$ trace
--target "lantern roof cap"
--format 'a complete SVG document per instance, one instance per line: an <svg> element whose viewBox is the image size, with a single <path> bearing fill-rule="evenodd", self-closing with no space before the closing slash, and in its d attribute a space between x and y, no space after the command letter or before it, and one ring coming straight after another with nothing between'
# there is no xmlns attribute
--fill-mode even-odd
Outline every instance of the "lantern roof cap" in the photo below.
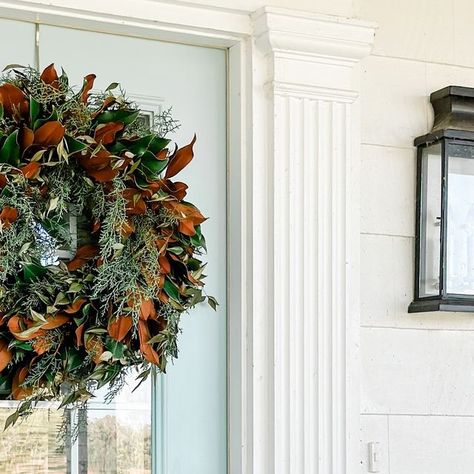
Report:
<svg viewBox="0 0 474 474"><path fill-rule="evenodd" d="M459 86L449 86L432 93L430 99L434 112L434 124L431 132L438 132L444 130L453 130L474 132L474 88Z"/></svg>

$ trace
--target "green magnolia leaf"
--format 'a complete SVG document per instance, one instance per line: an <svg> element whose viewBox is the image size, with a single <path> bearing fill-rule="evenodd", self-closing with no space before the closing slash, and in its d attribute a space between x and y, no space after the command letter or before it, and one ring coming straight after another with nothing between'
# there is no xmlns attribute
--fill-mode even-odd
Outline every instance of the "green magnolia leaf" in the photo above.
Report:
<svg viewBox="0 0 474 474"><path fill-rule="evenodd" d="M14 426L20 416L20 414L17 409L15 412L8 416L5 422L4 429L5 431L8 427L13 426Z"/></svg>
<svg viewBox="0 0 474 474"><path fill-rule="evenodd" d="M54 305L57 306L65 305L69 305L70 302L68 298L63 292L59 292L56 297L55 300Z"/></svg>
<svg viewBox="0 0 474 474"><path fill-rule="evenodd" d="M167 251L179 256L180 255L183 253L184 249L182 247L176 246L174 247L169 247L167 250Z"/></svg>
<svg viewBox="0 0 474 474"><path fill-rule="evenodd" d="M126 347L124 344L111 338L107 338L107 340L105 344L105 348L111 353L114 359L120 359L123 357Z"/></svg>
<svg viewBox="0 0 474 474"><path fill-rule="evenodd" d="M148 339L147 344L150 344L161 343L165 341L167 337L165 334L161 333L160 333L156 335L149 340Z"/></svg>
<svg viewBox="0 0 474 474"><path fill-rule="evenodd" d="M4 111L3 104L0 104L0 120L2 120L4 116Z"/></svg>
<svg viewBox="0 0 474 474"><path fill-rule="evenodd" d="M121 153L125 150L127 150L127 148L124 144L119 141L117 141L107 148L111 153L115 155L119 155Z"/></svg>
<svg viewBox="0 0 474 474"><path fill-rule="evenodd" d="M48 122L57 121L58 119L58 114L55 108L53 110L49 117L45 119L38 119L34 121L33 128L34 131L40 127Z"/></svg>
<svg viewBox="0 0 474 474"><path fill-rule="evenodd" d="M29 114L30 122L31 126L33 126L38 117L38 116L40 112L40 104L32 97L30 97L29 110Z"/></svg>
<svg viewBox="0 0 474 474"><path fill-rule="evenodd" d="M194 236L190 237L190 240L193 245L194 246L198 248L200 247L206 250L206 242L204 237L202 234L200 225L199 225L194 228L196 232Z"/></svg>
<svg viewBox="0 0 474 474"><path fill-rule="evenodd" d="M138 168L146 177L151 180L155 180L159 178L160 173L165 169L168 163L168 160L158 160L152 152L146 151L141 158L141 162Z"/></svg>
<svg viewBox="0 0 474 474"><path fill-rule="evenodd" d="M123 125L128 125L134 122L137 118L140 112L136 110L127 110L119 109L121 110L106 111L102 113L98 116L96 120L98 124L113 122L121 122L125 124Z"/></svg>
<svg viewBox="0 0 474 474"><path fill-rule="evenodd" d="M209 306L210 306L215 310L213 311L217 311L217 307L219 304L215 298L211 296L208 296L207 299Z"/></svg>
<svg viewBox="0 0 474 474"><path fill-rule="evenodd" d="M14 166L18 166L20 158L20 147L18 143L18 135L19 131L15 129L7 138L5 142L0 150L0 163L5 163L10 164Z"/></svg>
<svg viewBox="0 0 474 474"><path fill-rule="evenodd" d="M106 92L117 88L119 85L120 84L116 82L112 82L105 90Z"/></svg>
<svg viewBox="0 0 474 474"><path fill-rule="evenodd" d="M77 293L83 289L83 285L81 283L75 282L71 284L67 292L70 293Z"/></svg>
<svg viewBox="0 0 474 474"><path fill-rule="evenodd" d="M67 149L70 155L80 152L88 147L87 146L87 145L83 143L68 135L65 135L65 140Z"/></svg>
<svg viewBox="0 0 474 474"><path fill-rule="evenodd" d="M12 63L14 64L10 64L6 65L2 71L3 72L5 72L11 69L22 69L26 67L20 64Z"/></svg>
<svg viewBox="0 0 474 474"><path fill-rule="evenodd" d="M33 351L33 347L32 347L31 343L24 341L20 341L15 339L10 342L8 346L10 348L8 349L14 348L21 349L27 351Z"/></svg>
<svg viewBox="0 0 474 474"><path fill-rule="evenodd" d="M175 301L179 303L180 301L180 297L178 289L176 285L167 277L165 280L164 285L164 290L169 297Z"/></svg>
<svg viewBox="0 0 474 474"><path fill-rule="evenodd" d="M39 279L44 276L47 272L46 268L40 265L35 264L33 263L23 264L23 278L25 282L31 282L31 281Z"/></svg>
<svg viewBox="0 0 474 474"><path fill-rule="evenodd" d="M198 259L192 258L191 258L187 261L187 265L188 269L194 272L200 269L201 267L201 263ZM170 249L167 250L170 251Z"/></svg>
<svg viewBox="0 0 474 474"><path fill-rule="evenodd" d="M82 365L84 358L80 351L73 347L69 347L64 351L63 356L63 360L65 360L66 366L66 370L70 373Z"/></svg>
<svg viewBox="0 0 474 474"><path fill-rule="evenodd" d="M158 153L166 147L170 142L170 140L162 138L154 134L151 134L136 140L127 142L129 151L136 155L140 155L148 151L152 152L154 154Z"/></svg>

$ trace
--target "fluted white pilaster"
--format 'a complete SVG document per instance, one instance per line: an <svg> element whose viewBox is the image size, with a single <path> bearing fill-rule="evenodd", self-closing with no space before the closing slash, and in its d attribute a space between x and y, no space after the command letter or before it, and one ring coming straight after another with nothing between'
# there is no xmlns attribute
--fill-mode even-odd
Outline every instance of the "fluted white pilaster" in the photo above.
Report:
<svg viewBox="0 0 474 474"><path fill-rule="evenodd" d="M260 274L265 277L266 296L254 300L254 345L267 356L257 358L254 382L254 409L265 412L265 426L255 427L254 472L282 474L354 474L358 468L356 458L358 429L357 380L355 359L358 345L357 316L358 255L357 174L360 140L358 133L357 84L357 62L370 51L374 31L370 25L330 17L294 15L276 9L263 9L254 18L257 51L264 66L261 80L266 90L265 154L256 166L255 179L260 181L266 175L264 206L256 208L255 220L263 231L255 235L254 251L267 253L260 263L268 268ZM254 255L256 267L260 260Z"/></svg>

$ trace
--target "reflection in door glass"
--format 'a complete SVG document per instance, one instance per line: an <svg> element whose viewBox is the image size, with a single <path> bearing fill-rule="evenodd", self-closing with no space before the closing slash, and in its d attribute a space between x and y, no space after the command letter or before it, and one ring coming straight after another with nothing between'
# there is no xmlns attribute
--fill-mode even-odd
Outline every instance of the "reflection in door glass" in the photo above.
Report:
<svg viewBox="0 0 474 474"><path fill-rule="evenodd" d="M63 416L64 412L49 404L37 409L24 421L10 428L0 436L0 473L17 474L151 474L151 384L150 379L132 393L136 385L135 377L131 376L129 382L111 404L106 402L107 387L99 391L94 399L88 403L87 411L72 410ZM4 426L6 419L15 409L14 402L0 402L0 429ZM60 429L66 419L66 430Z"/></svg>

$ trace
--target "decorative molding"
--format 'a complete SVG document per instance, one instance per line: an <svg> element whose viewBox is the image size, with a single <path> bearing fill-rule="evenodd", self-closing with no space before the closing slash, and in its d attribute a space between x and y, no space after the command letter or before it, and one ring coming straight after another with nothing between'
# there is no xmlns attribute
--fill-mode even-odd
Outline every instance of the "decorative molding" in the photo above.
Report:
<svg viewBox="0 0 474 474"><path fill-rule="evenodd" d="M305 85L273 81L273 82L267 85L267 89L275 94L280 96L304 98L316 100L326 100L345 103L353 103L358 97L357 92L350 90L343 90L324 87L310 86Z"/></svg>
<svg viewBox="0 0 474 474"><path fill-rule="evenodd" d="M368 55L371 49L374 38L374 24L346 18L324 15L298 12L274 7L264 7L252 15L254 26L254 36L259 47L264 51L271 53L281 52L292 53L299 57L307 54L314 57L332 59L344 63L353 63Z"/></svg>
<svg viewBox="0 0 474 474"><path fill-rule="evenodd" d="M17 19L32 22L127 35L215 47L230 47L240 39L251 35L249 14L245 12L200 5L170 1L133 0L133 2L110 0L84 0L80 1L74 0L0 0L0 11L3 18Z"/></svg>
<svg viewBox="0 0 474 474"><path fill-rule="evenodd" d="M254 15L255 57L259 59L259 79L265 86L265 101L253 116L264 116L265 154L260 158L254 179L266 190L264 206L254 208L254 222L264 222L254 242L254 271L267 279L258 285L267 292L254 306L254 343L267 353L254 362L255 374L262 378L253 386L267 396L254 398L254 412L266 411L266 427L254 425L260 443L266 443L264 455L254 453L254 472L282 474L353 474L358 470L359 384L357 361L359 308L358 303L359 258L358 169L360 140L358 122L357 62L369 52L374 36L373 25L356 21L317 15L305 15L265 7ZM266 253L265 257L256 257L258 252Z"/></svg>

